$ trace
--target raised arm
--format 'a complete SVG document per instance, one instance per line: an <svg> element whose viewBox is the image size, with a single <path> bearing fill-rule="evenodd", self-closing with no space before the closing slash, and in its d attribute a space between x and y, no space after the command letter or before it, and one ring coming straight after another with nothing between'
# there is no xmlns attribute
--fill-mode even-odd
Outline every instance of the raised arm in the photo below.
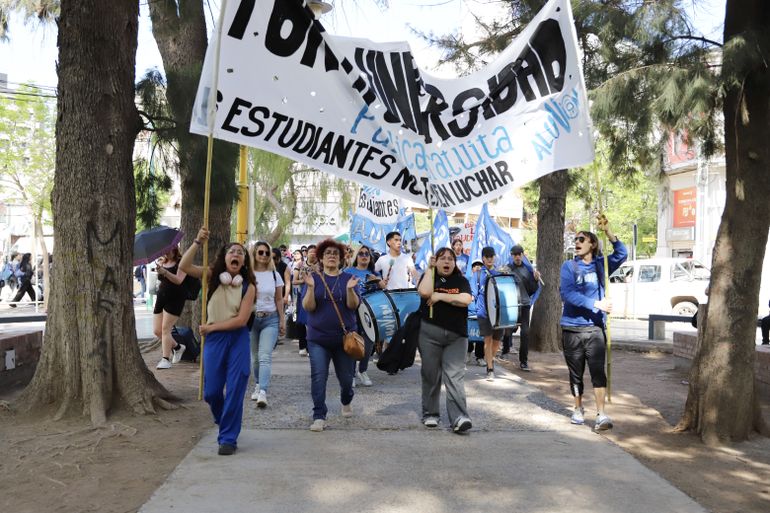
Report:
<svg viewBox="0 0 770 513"><path fill-rule="evenodd" d="M202 226L193 242L187 249L183 255L178 268L187 274L196 278L203 278L206 270L201 266L196 265L193 263L198 249L209 236L209 230Z"/></svg>

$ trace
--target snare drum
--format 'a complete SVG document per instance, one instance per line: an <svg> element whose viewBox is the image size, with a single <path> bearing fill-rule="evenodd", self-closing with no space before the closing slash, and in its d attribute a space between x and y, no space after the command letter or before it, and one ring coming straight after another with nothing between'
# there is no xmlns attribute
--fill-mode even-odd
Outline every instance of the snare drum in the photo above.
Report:
<svg viewBox="0 0 770 513"><path fill-rule="evenodd" d="M380 290L365 294L362 298L358 310L358 319L361 330L369 342L376 344L390 340L395 332L403 325L408 315L418 310L420 303L420 298L416 289L399 289L397 290Z"/></svg>
<svg viewBox="0 0 770 513"><path fill-rule="evenodd" d="M519 316L520 300L518 284L514 275L497 275L489 278L486 287L486 305L488 317L493 328L498 329L512 327L516 326L519 320Z"/></svg>

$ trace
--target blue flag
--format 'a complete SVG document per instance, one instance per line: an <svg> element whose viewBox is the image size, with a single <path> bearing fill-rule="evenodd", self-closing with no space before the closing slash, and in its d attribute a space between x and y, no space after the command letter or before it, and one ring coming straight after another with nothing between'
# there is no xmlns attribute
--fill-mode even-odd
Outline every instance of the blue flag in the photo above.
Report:
<svg viewBox="0 0 770 513"><path fill-rule="evenodd" d="M498 268L504 265L507 265L510 259L510 250L515 244L511 235L504 231L494 220L489 214L488 209L488 204L484 203L481 212L476 224L469 260L471 264L476 261L482 261L481 254L483 248L488 246L495 248L495 267ZM470 264L466 270L466 277L470 278L472 273Z"/></svg>
<svg viewBox="0 0 770 513"><path fill-rule="evenodd" d="M442 210L439 210L434 219L433 230L434 228L434 247L431 249L430 239L426 240L417 252L415 260L415 266L421 271L427 269L430 257L440 248L450 246L448 221L446 213Z"/></svg>
<svg viewBox="0 0 770 513"><path fill-rule="evenodd" d="M510 253L511 248L516 244L511 235L504 231L494 220L489 214L487 202L483 206L475 228L473 241L469 258L469 263L482 260L481 253L483 248L488 246L495 248L495 269L510 264L512 259ZM541 288L538 289L530 300L533 305L540 293ZM466 272L466 277L470 280L472 273L471 269L472 265L468 265ZM524 256L524 263L532 271L532 266L526 256Z"/></svg>

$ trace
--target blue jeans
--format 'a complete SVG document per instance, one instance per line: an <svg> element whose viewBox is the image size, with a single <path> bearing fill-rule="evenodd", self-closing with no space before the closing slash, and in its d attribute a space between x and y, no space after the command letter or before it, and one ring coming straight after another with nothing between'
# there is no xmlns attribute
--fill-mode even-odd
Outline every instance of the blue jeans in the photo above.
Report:
<svg viewBox="0 0 770 513"><path fill-rule="evenodd" d="M250 332L250 340L251 360L255 383L259 383L259 389L267 392L269 387L271 376L272 354L277 342L279 330L279 317L277 312L275 312L265 317L255 317L254 323Z"/></svg>
<svg viewBox="0 0 770 513"><path fill-rule="evenodd" d="M335 373L339 382L341 391L340 398L342 405L350 404L354 395L354 390L352 384L354 375L353 370L354 361L344 352L341 339L338 345L322 345L308 339L308 348L311 370L311 394L313 401L313 419L325 419L328 409L326 405L326 387L328 379L330 361L334 362Z"/></svg>
<svg viewBox="0 0 770 513"><path fill-rule="evenodd" d="M236 446L241 427L244 397L248 383L249 370L247 340L247 330L245 327L230 331L217 331L209 333L206 337L203 353L204 385L204 400L209 404L215 422L219 427L218 443Z"/></svg>

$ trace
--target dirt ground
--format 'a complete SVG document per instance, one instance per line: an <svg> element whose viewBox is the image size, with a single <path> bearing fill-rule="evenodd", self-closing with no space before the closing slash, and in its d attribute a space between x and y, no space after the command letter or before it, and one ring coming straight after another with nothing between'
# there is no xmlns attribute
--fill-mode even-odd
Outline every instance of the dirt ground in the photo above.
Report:
<svg viewBox="0 0 770 513"><path fill-rule="evenodd" d="M162 383L183 399L182 407L153 416L135 417L122 412L113 413L104 429L92 430L84 418L54 423L46 420L23 418L0 406L0 511L12 513L71 512L129 513L137 511L212 424L206 405L197 401L197 365L184 363L157 374ZM617 426L605 436L713 512L722 513L770 512L770 439L760 438L735 446L715 449L705 447L693 435L672 433L672 428L682 411L687 392L686 374L672 370L672 355L615 351L613 361L613 400L608 409ZM567 372L561 355L532 353L529 360L534 372L515 372L569 407L571 402L566 385ZM146 356L147 365L154 369L158 352ZM586 401L587 414L593 409L592 401ZM766 418L770 419L770 405L765 403Z"/></svg>

